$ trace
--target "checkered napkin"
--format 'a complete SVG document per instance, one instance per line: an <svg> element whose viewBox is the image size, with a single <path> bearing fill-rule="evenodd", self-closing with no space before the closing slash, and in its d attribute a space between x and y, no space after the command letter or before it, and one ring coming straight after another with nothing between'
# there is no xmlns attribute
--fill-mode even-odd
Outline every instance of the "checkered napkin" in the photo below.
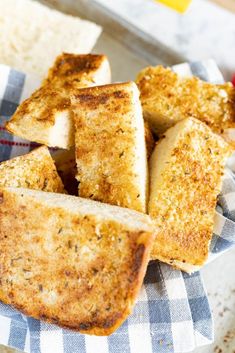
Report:
<svg viewBox="0 0 235 353"><path fill-rule="evenodd" d="M189 275L173 269L169 266L155 261L149 264L144 283L133 313L115 333L108 337L98 337L85 335L62 329L56 326L47 324L23 315L9 306L0 303L0 343L11 346L30 353L155 353L187 352L192 350L197 346L211 343L213 339L213 328L211 314L207 298L199 272ZM6 160L14 156L26 153L36 145L8 134L4 128L4 124L14 112L19 102L30 94L39 83L37 79L27 76L8 67L0 64L0 160ZM232 172L228 169L224 180L223 189L218 201L218 210L216 217L214 232L209 261L228 249L235 243L235 180ZM173 69L182 75L194 74L205 80L220 83L223 79L214 61L208 61L177 65ZM234 165L232 160L229 165Z"/></svg>

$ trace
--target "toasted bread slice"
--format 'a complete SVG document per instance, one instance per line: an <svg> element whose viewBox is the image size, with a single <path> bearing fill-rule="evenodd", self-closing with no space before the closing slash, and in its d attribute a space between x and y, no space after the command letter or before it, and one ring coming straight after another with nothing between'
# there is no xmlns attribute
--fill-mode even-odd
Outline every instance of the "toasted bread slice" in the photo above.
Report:
<svg viewBox="0 0 235 353"><path fill-rule="evenodd" d="M89 54L79 55L68 53L64 53L57 57L53 66L49 69L47 77L43 83L52 83L60 88L71 89L73 90L79 88L105 84L111 82L111 72L109 63L107 57L104 55Z"/></svg>
<svg viewBox="0 0 235 353"><path fill-rule="evenodd" d="M39 190L58 193L63 193L65 192L63 184L57 172L56 167L47 147L46 146L42 146L35 149L29 153L25 155L19 156L1 163L0 164L0 187L22 187Z"/></svg>
<svg viewBox="0 0 235 353"><path fill-rule="evenodd" d="M134 211L72 196L18 188L8 188L0 190L0 239L1 243L0 272L1 281L0 300L15 307L27 315L87 334L104 335L111 334L126 319L127 315L131 312L146 271L153 235L152 225L148 216Z"/></svg>
<svg viewBox="0 0 235 353"><path fill-rule="evenodd" d="M164 138L158 142L150 159L150 196L148 212L159 228L151 255L153 259L158 259L173 265L187 272L191 272L207 260L209 244L213 233L213 221L215 213L216 200L221 188L221 182L225 161L231 152L231 147L219 136L215 134L203 123L192 117L181 121L167 131Z"/></svg>
<svg viewBox="0 0 235 353"><path fill-rule="evenodd" d="M73 147L69 150L60 150L56 151L53 155L57 169L58 173L59 174L66 189L70 195L77 195L78 191L78 183L76 179L77 170L75 156L75 151ZM148 122L144 122L145 133L145 137L147 153L147 158L149 158L153 150L155 143L152 133L149 127Z"/></svg>
<svg viewBox="0 0 235 353"><path fill-rule="evenodd" d="M135 83L131 82L82 89L71 99L74 118L75 132L76 159L78 172L77 177L79 184L79 196L88 198L133 209L142 212L146 211L147 160L146 151L144 125L139 97L139 92Z"/></svg>
<svg viewBox="0 0 235 353"><path fill-rule="evenodd" d="M78 191L78 183L76 179L77 170L75 156L75 149L71 148L70 150L60 150L56 151L53 155L57 169L58 173L59 174L66 189L70 195L77 195ZM152 133L149 127L148 122L144 122L145 131L145 135L147 154L147 158L149 158L153 150L155 143Z"/></svg>
<svg viewBox="0 0 235 353"><path fill-rule="evenodd" d="M230 143L234 138L234 147L235 145L235 137L232 133L235 127L235 88L229 83L218 85L209 83L202 81L195 77L183 78L178 75L169 69L160 66L148 67L142 70L137 77L137 84L141 93L140 97L143 109L144 117L149 123L154 132L159 136L163 134L169 128L184 118L195 117L208 125L214 132L223 135Z"/></svg>
<svg viewBox="0 0 235 353"><path fill-rule="evenodd" d="M74 134L72 120L70 113L70 95L80 88L90 86L97 85L110 82L110 68L107 58L103 55L97 55L89 54L85 55L63 54L57 58L54 65L50 70L44 84L19 106L15 113L6 125L7 130L12 133L28 140L37 142L52 147L58 147L68 149L74 145Z"/></svg>

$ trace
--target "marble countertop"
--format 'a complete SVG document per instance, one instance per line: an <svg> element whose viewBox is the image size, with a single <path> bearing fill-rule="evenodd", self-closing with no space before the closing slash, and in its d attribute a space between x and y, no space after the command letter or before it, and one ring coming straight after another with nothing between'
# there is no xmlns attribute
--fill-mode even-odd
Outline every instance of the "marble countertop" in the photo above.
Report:
<svg viewBox="0 0 235 353"><path fill-rule="evenodd" d="M163 5L152 0L121 0L117 1L107 0L96 0L96 3L102 4L146 33L157 39L161 43L172 49L189 60L200 60L210 58L214 58L222 71L228 81L235 72L235 14L232 13L206 0L193 0L187 12L183 15L179 14Z"/></svg>

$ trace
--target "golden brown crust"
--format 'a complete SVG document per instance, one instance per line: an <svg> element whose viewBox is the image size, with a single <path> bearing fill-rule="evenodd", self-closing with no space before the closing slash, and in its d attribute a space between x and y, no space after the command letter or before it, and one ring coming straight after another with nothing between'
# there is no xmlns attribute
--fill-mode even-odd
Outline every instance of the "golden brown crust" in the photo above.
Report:
<svg viewBox="0 0 235 353"><path fill-rule="evenodd" d="M208 246L212 236L215 210L217 196L220 191L225 160L232 151L223 139L212 133L208 127L195 119L189 118L180 122L166 132L165 137L159 141L152 155L150 163L150 191L149 214L159 228L152 252L152 258L161 260L174 265L176 261L194 265L202 265L208 257Z"/></svg>
<svg viewBox="0 0 235 353"><path fill-rule="evenodd" d="M145 118L149 120L156 133L161 134L177 122L188 117L195 117L208 125L215 133L223 134L224 130L235 127L235 91L231 83L227 83L218 85L209 83L202 81L195 77L182 78L171 70L160 66L154 67L147 67L140 72L137 78L137 84L141 93L140 97Z"/></svg>
<svg viewBox="0 0 235 353"><path fill-rule="evenodd" d="M62 141L58 132L58 142L51 141L51 136L52 130L55 126L56 120L61 114L65 113L68 115L67 119L71 121L69 112L70 108L70 95L82 87L86 87L103 82L109 83L110 75L106 73L109 69L103 69L104 62L109 68L107 58L103 55L99 55L89 54L85 55L67 54L64 53L57 58L54 65L49 71L48 75L41 87L34 92L30 97L20 104L13 116L6 124L6 129L10 132L23 138L53 147L70 148L74 143L73 130L69 123L61 129L68 129L67 133L66 142ZM60 131L60 132L63 137L63 131Z"/></svg>
<svg viewBox="0 0 235 353"><path fill-rule="evenodd" d="M57 172L56 167L47 147L42 145L41 147L37 148L25 155L19 156L1 163L0 164L0 187L23 187L31 189L47 191L48 192L64 193L65 192L63 184Z"/></svg>
<svg viewBox="0 0 235 353"><path fill-rule="evenodd" d="M88 86L96 82L94 76L104 62L108 60L105 55L85 54L84 55L80 54L80 55L68 53L64 53L57 57L55 62L53 66L49 69L47 78L44 81L44 83L53 83L53 85L57 85L59 83L60 87L68 89L72 87L73 89Z"/></svg>
<svg viewBox="0 0 235 353"><path fill-rule="evenodd" d="M144 127L139 99L137 87L134 83L128 82L127 83L115 84L90 88L82 89L72 98L75 129L76 158L78 171L77 178L79 182L79 196L134 209L141 212L146 212L146 197L147 169L146 150L144 136Z"/></svg>
<svg viewBox="0 0 235 353"><path fill-rule="evenodd" d="M4 303L9 304L32 317L85 333L99 335L107 335L112 333L126 318L132 309L145 274L153 239L152 226L148 217L135 212L74 197L28 190L27 189L1 189L0 196L0 239L1 243L0 272L1 285L0 298ZM99 208L107 208L107 214L100 213ZM121 222L115 214L116 212L126 220ZM83 211L79 211L76 203L82 204ZM46 199L51 198L50 205ZM63 198L58 205L57 200ZM84 207L87 203L85 214ZM67 206L71 201L71 207Z"/></svg>
<svg viewBox="0 0 235 353"><path fill-rule="evenodd" d="M70 100L68 96L65 92L56 90L52 85L46 84L41 87L34 92L29 98L22 102L10 120L6 123L6 127L8 131L14 133L17 128L16 124L20 124L25 119L27 119L28 124L28 129L33 125L35 120L39 123L43 124L45 129L54 125L55 121L55 117L56 113L64 111L69 109L70 105Z"/></svg>

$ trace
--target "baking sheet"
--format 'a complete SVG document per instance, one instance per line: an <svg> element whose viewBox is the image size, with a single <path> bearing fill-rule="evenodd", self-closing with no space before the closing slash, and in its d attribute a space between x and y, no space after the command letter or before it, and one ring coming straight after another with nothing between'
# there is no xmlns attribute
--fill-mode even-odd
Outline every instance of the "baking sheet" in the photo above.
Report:
<svg viewBox="0 0 235 353"><path fill-rule="evenodd" d="M118 15L112 10L107 8L99 2L95 0L38 0L41 2L52 7L73 15L77 15L79 16L95 22L103 27L105 33L112 34L112 38L121 43L122 45L127 47L132 52L144 60L148 61L149 64L153 64L162 63L171 66L188 60L152 36L139 29L138 25L134 25Z"/></svg>

